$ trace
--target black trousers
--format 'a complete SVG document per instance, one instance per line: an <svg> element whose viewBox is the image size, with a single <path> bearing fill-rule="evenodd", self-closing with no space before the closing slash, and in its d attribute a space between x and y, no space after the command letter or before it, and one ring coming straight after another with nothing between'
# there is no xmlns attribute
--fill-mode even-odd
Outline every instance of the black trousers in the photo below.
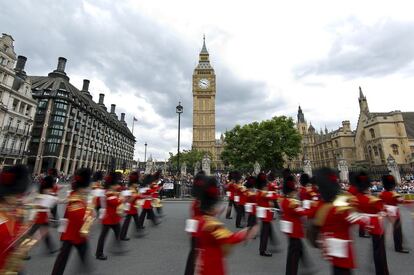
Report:
<svg viewBox="0 0 414 275"><path fill-rule="evenodd" d="M229 199L228 204L226 215L226 219L230 219L231 218L231 214L233 206L235 206L234 201Z"/></svg>
<svg viewBox="0 0 414 275"><path fill-rule="evenodd" d="M301 260L303 255L303 247L302 240L298 238L295 238L289 237L288 249L286 265L286 270L285 274L288 275L297 275L298 273L299 260Z"/></svg>
<svg viewBox="0 0 414 275"><path fill-rule="evenodd" d="M366 230L364 226L360 225L359 226L359 237L363 237L367 235L366 232Z"/></svg>
<svg viewBox="0 0 414 275"><path fill-rule="evenodd" d="M235 205L236 213L236 218L235 223L236 227L241 227L241 223L245 218L245 210L243 205Z"/></svg>
<svg viewBox="0 0 414 275"><path fill-rule="evenodd" d="M257 219L255 215L251 213L249 213L247 221L247 226L250 227L254 227L252 226L256 225L257 221Z"/></svg>
<svg viewBox="0 0 414 275"><path fill-rule="evenodd" d="M99 238L96 252L96 256L100 256L103 255L104 245L109 229L112 229L115 235L116 240L119 241L120 239L120 229L121 227L119 223L115 224L109 225L102 225L102 228L101 233Z"/></svg>
<svg viewBox="0 0 414 275"><path fill-rule="evenodd" d="M128 214L125 218L122 226L120 235L120 239L125 239L127 235L131 218L133 218L135 223L136 229L138 229L139 221L139 219L138 214L132 214L134 215Z"/></svg>
<svg viewBox="0 0 414 275"><path fill-rule="evenodd" d="M45 244L47 248L50 252L54 251L56 248L56 247L50 235L49 228L49 224L34 224L28 232L29 236L33 236L39 229L45 230L46 232L43 238L45 242Z"/></svg>
<svg viewBox="0 0 414 275"><path fill-rule="evenodd" d="M385 246L385 240L384 235L372 235L373 252L376 275L389 275L387 260Z"/></svg>
<svg viewBox="0 0 414 275"><path fill-rule="evenodd" d="M351 275L352 273L351 269L349 269L333 266L333 273L331 274L336 275Z"/></svg>
<svg viewBox="0 0 414 275"><path fill-rule="evenodd" d="M62 245L60 252L57 257L54 265L53 270L51 275L60 275L64 274L64 271L73 245L77 250L81 260L84 265L87 265L87 258L88 244L87 242L79 244L73 244L69 241L64 241L63 240Z"/></svg>
<svg viewBox="0 0 414 275"><path fill-rule="evenodd" d="M197 256L196 243L196 238L194 237L191 238L191 242L190 251L187 260L185 271L184 275L194 275L195 271L195 264Z"/></svg>
<svg viewBox="0 0 414 275"><path fill-rule="evenodd" d="M267 251L268 240L270 235L271 235L271 226L270 222L262 221L261 226L260 239L260 243L259 250L261 253Z"/></svg>
<svg viewBox="0 0 414 275"><path fill-rule="evenodd" d="M399 218L394 222L393 227L393 232L394 246L396 251L402 250L403 249L402 240L403 242L402 230L402 226L400 218Z"/></svg>
<svg viewBox="0 0 414 275"><path fill-rule="evenodd" d="M140 214L138 224L138 228L142 228L144 224L145 218L146 217L151 220L154 225L158 224L157 223L157 219L154 213L152 208L148 209L143 209Z"/></svg>

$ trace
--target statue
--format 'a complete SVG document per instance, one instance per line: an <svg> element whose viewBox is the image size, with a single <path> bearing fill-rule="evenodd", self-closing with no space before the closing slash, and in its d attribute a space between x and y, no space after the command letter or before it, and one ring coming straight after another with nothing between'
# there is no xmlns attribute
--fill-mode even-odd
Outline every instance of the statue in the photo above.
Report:
<svg viewBox="0 0 414 275"><path fill-rule="evenodd" d="M185 176L187 173L187 165L185 161L181 166L181 176Z"/></svg>
<svg viewBox="0 0 414 275"><path fill-rule="evenodd" d="M261 169L260 164L256 161L254 164L254 174L257 175L260 173Z"/></svg>
<svg viewBox="0 0 414 275"><path fill-rule="evenodd" d="M202 169L206 174L207 175L209 176L210 174L210 169L211 161L208 155L206 154L205 154L202 160Z"/></svg>
<svg viewBox="0 0 414 275"><path fill-rule="evenodd" d="M304 173L308 174L310 178L311 177L313 176L311 161L310 160L306 158L304 161L304 164L303 169Z"/></svg>
<svg viewBox="0 0 414 275"><path fill-rule="evenodd" d="M150 157L147 161L145 167L145 174L151 174L154 169L154 164L152 160L152 157Z"/></svg>
<svg viewBox="0 0 414 275"><path fill-rule="evenodd" d="M401 183L401 177L398 165L395 160L390 154L388 158L387 159L387 167L389 171L390 174L394 177L397 184Z"/></svg>
<svg viewBox="0 0 414 275"><path fill-rule="evenodd" d="M347 162L345 159L342 158L338 160L338 169L340 174L339 174L341 182L349 183L349 170Z"/></svg>
<svg viewBox="0 0 414 275"><path fill-rule="evenodd" d="M195 161L194 168L194 177L199 171L200 163L198 160L196 163Z"/></svg>

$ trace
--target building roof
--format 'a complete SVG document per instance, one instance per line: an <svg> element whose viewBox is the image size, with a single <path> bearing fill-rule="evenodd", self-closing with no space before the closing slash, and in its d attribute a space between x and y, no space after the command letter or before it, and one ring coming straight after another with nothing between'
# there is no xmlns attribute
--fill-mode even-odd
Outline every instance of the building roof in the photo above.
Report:
<svg viewBox="0 0 414 275"><path fill-rule="evenodd" d="M410 139L414 139L414 112L403 112L402 114L404 121L405 126L408 138Z"/></svg>
<svg viewBox="0 0 414 275"><path fill-rule="evenodd" d="M47 76L31 76L29 77L32 84L32 91L34 96L38 98L45 96L54 96L58 97L58 91L65 91L69 94L64 99L72 102L76 107L81 109L115 129L130 139L135 140L134 136L124 122L118 120L115 116L107 112L104 108L93 101L89 93L85 91L81 91L74 86L69 82L69 78L64 71L55 70Z"/></svg>

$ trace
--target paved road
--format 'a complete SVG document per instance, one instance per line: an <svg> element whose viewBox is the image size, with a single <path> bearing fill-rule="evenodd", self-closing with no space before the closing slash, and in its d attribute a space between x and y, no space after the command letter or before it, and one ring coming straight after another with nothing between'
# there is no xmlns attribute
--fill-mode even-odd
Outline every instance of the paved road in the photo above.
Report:
<svg viewBox="0 0 414 275"><path fill-rule="evenodd" d="M189 248L189 238L183 230L188 213L189 202L165 202L164 207L166 215L162 223L157 227L147 226L147 235L142 238L133 238L127 243L127 247L130 251L126 254L121 256L108 253L109 259L104 262L98 261L91 257L94 265L93 272L88 274L111 275L133 275L183 274L185 262ZM275 254L270 259L258 256L259 239L254 240L248 244L237 246L228 259L229 274L240 275L249 274L284 274L285 270L286 250L286 237L277 231L280 252ZM413 274L414 252L410 254L399 254L394 252L391 234L387 233L387 241L388 263L392 274ZM49 255L45 253L44 245L40 244L31 254L32 258L27 264L27 275L45 275L50 274L56 255ZM356 238L358 268L354 274L358 275L373 274L373 270L370 239ZM312 273L323 275L330 273L328 263L321 259L319 250L307 246L306 249L317 272ZM405 240L408 247L414 248L414 224L407 210L403 210L403 228L405 235ZM78 274L76 269L78 257L74 249L65 274ZM90 256L94 254L99 233L99 225L95 225L91 233L91 247ZM234 230L234 220L226 220L230 229Z"/></svg>

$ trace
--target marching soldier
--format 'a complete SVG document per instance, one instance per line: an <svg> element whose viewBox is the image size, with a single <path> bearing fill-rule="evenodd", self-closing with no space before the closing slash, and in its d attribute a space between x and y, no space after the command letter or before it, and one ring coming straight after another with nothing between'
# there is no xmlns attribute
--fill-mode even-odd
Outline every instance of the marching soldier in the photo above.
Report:
<svg viewBox="0 0 414 275"><path fill-rule="evenodd" d="M143 184L144 188L143 187L141 193L141 197L143 200L142 210L139 217L138 228L140 229L144 229L144 222L146 217L151 220L154 225L158 225L159 223L156 216L155 215L152 204L153 198L152 190L149 188L154 182L158 181L158 179L156 175L146 175L143 180Z"/></svg>
<svg viewBox="0 0 414 275"><path fill-rule="evenodd" d="M217 207L219 200L219 190L217 180L213 177L208 177L202 191L200 202L200 209L203 214L199 220L198 231L198 244L197 242L198 252L196 270L196 274L201 275L223 275L227 273L224 264L224 257L228 254L230 246L252 238L257 234L257 226L255 226L249 230L244 229L236 233L234 233L225 228L223 224L215 217L219 211Z"/></svg>
<svg viewBox="0 0 414 275"><path fill-rule="evenodd" d="M283 214L280 223L281 231L288 236L288 249L286 265L286 275L294 275L298 274L298 270L299 260L304 260L304 250L302 240L304 237L304 231L302 222L302 218L308 214L306 210L301 207L300 201L296 199L297 191L296 184L294 176L285 177L282 189L284 196L280 200L280 206Z"/></svg>
<svg viewBox="0 0 414 275"><path fill-rule="evenodd" d="M53 168L49 168L47 172L47 176L49 176L53 178L53 186L52 188L51 195L58 196L59 187L58 183L57 185L59 179L58 176L59 176L58 173L57 169ZM56 222L60 219L59 218L57 210L57 204L52 207L51 212L53 218L55 222L55 224L59 224Z"/></svg>
<svg viewBox="0 0 414 275"><path fill-rule="evenodd" d="M26 167L22 165L16 165L16 166L4 168L0 175L0 274L19 274L22 270L22 263L28 252L37 241L30 236L29 231L31 225L26 222L25 216L26 216L24 206L22 201L22 197L28 188L30 183L29 173Z"/></svg>
<svg viewBox="0 0 414 275"><path fill-rule="evenodd" d="M52 254L58 251L52 239L49 231L50 223L49 221L51 217L50 216L51 210L55 208L57 204L58 199L54 194L55 179L50 175L43 178L40 183L39 188L39 195L35 198L35 202L36 212L34 223L29 233L31 235L33 235L39 230L45 242L47 248L50 254Z"/></svg>
<svg viewBox="0 0 414 275"><path fill-rule="evenodd" d="M256 185L256 178L252 176L251 176L247 178L246 184L247 192L246 197L245 212L248 213L247 226L251 227L257 224L256 214L257 200L257 194L255 190L254 189Z"/></svg>
<svg viewBox="0 0 414 275"><path fill-rule="evenodd" d="M138 231L139 220L138 213L138 207L137 203L140 198L140 194L138 192L139 175L138 172L132 172L129 176L129 190L126 190L128 193L126 204L126 215L122 226L121 233L121 237L120 235L121 240L126 241L130 239L127 237L128 229L132 217L134 219L135 225L136 230Z"/></svg>
<svg viewBox="0 0 414 275"><path fill-rule="evenodd" d="M278 198L277 194L273 193L268 193L265 189L266 184L267 180L266 174L260 172L257 178L256 183L258 191L256 199L257 201L256 216L261 219L260 243L259 250L261 256L270 257L272 256L272 253L267 250L268 241L269 237L271 238L275 238L272 228L271 223L273 219L274 206L273 202Z"/></svg>
<svg viewBox="0 0 414 275"><path fill-rule="evenodd" d="M192 196L193 194L194 199L191 205L190 212L190 219L186 223L186 232L191 233L191 240L190 251L187 259L185 271L184 275L194 275L195 271L195 263L197 256L197 242L198 234L197 236L199 221L202 216L202 213L200 209L200 200L201 192L206 180L206 176L204 171L198 172L193 181Z"/></svg>
<svg viewBox="0 0 414 275"><path fill-rule="evenodd" d="M355 177L355 183L358 188L359 193L356 196L358 204L358 211L369 218L369 223L368 230L372 237L373 252L376 275L387 275L389 274L386 254L384 233L383 218L385 211L384 204L382 200L371 195L370 192L371 183L368 176L365 172L360 172Z"/></svg>
<svg viewBox="0 0 414 275"><path fill-rule="evenodd" d="M152 195L153 200L152 201L153 207L154 207L156 211L158 216L161 217L162 215L162 205L161 201L159 197L159 193L162 188L159 184L158 182L160 178L162 172L158 171L154 174L153 178L154 177L153 181L150 186L150 191Z"/></svg>
<svg viewBox="0 0 414 275"><path fill-rule="evenodd" d="M72 247L76 248L82 263L87 267L87 253L89 249L87 237L95 216L92 203L88 203L88 189L91 179L91 170L84 168L77 170L72 185L72 191L67 200L67 205L63 220L61 237L62 245L60 252L57 257L53 268L52 275L63 275Z"/></svg>
<svg viewBox="0 0 414 275"><path fill-rule="evenodd" d="M243 228L242 224L241 224L245 217L245 211L244 207L246 198L245 191L246 193L246 189L243 184L242 179L240 172L236 171L234 173L233 171L234 191L234 205L236 212L236 217L235 224L236 228Z"/></svg>
<svg viewBox="0 0 414 275"><path fill-rule="evenodd" d="M395 178L391 175L383 175L382 180L383 186L385 190L379 196L384 202L388 217L392 218L393 224L393 231L394 247L396 252L403 253L409 253L409 251L403 248L402 240L403 241L401 218L400 215L400 211L398 205L405 202L403 197L394 190L396 185Z"/></svg>
<svg viewBox="0 0 414 275"><path fill-rule="evenodd" d="M116 240L120 242L120 230L121 228L120 223L121 219L120 212L120 208L122 205L122 201L119 195L119 191L121 187L120 182L119 184L120 177L119 173L111 173L105 177L106 198L105 202L106 206L102 220L102 228L100 236L98 242L96 253L96 259L101 260L107 260L107 256L103 254L105 240L109 229L113 230Z"/></svg>
<svg viewBox="0 0 414 275"><path fill-rule="evenodd" d="M236 185L234 178L235 176L235 172L230 172L228 178L228 183L226 187L226 194L228 198L228 205L226 215L226 219L232 219L231 214L233 206L234 207L236 207L234 201L234 196Z"/></svg>
<svg viewBox="0 0 414 275"><path fill-rule="evenodd" d="M350 230L353 224L363 224L362 217L355 212L353 197L348 195L340 194L341 190L337 176L334 171L328 168L323 168L316 172L316 179L323 202L316 212L314 223L320 228L323 253L325 257L330 260L332 267L332 275L350 275L352 271L356 266L354 256L353 242Z"/></svg>
<svg viewBox="0 0 414 275"><path fill-rule="evenodd" d="M100 209L106 207L101 203L104 201L105 189L104 189L102 184L103 176L103 172L101 171L96 171L93 176L92 189L93 203L97 214L98 212L99 214Z"/></svg>

